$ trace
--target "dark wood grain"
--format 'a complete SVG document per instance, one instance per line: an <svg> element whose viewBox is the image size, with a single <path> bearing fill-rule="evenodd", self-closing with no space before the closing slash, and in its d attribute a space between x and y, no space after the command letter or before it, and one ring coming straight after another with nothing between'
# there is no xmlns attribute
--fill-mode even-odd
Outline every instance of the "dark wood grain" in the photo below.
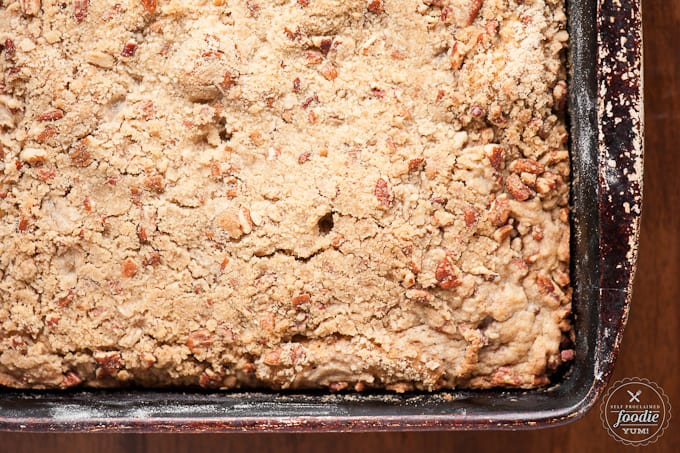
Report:
<svg viewBox="0 0 680 453"><path fill-rule="evenodd" d="M660 384L669 396L674 410L671 426L659 442L642 450L680 452L680 382L677 362L680 355L680 343L677 338L680 331L680 182L677 175L680 170L680 17L680 2L664 0L644 0L645 39L645 108L646 112L645 195L640 244L639 266L631 312L614 378L645 377ZM0 434L0 452L22 453L47 451L70 452L93 451L99 453L120 452L160 452L167 453L213 451L246 452L285 452L420 451L587 452L607 452L624 450L622 446L609 437L601 426L597 407L581 420L563 427L529 432L352 434L296 435L52 435Z"/></svg>

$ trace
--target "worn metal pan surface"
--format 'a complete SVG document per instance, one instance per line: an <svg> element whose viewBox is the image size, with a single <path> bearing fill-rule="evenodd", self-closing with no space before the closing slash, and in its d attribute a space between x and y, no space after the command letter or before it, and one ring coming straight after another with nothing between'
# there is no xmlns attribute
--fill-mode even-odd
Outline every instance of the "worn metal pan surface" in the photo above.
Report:
<svg viewBox="0 0 680 453"><path fill-rule="evenodd" d="M559 425L579 418L594 405L611 375L628 313L636 259L642 184L642 97L641 60L642 45L640 0L569 0L568 9L570 34L570 84L569 111L573 173L572 198L572 281L574 285L573 305L577 338L573 366L548 389L528 391L457 391L432 394L389 394L331 395L323 393L210 393L195 391L150 391L146 390L53 392L0 391L0 430L55 431L170 431L175 432L402 430L454 429L515 429Z"/></svg>

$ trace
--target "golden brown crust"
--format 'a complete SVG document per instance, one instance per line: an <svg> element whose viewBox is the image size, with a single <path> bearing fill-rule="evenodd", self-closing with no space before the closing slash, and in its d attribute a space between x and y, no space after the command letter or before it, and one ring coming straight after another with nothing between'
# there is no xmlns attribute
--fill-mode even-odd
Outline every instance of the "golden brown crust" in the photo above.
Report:
<svg viewBox="0 0 680 453"><path fill-rule="evenodd" d="M563 112L566 89L561 52L567 39L562 1L387 0L72 2L6 1L0 8L0 242L0 386L25 387L200 385L211 389L261 385L274 388L327 387L334 390L382 387L394 390L505 386L526 388L546 384L549 373L561 362L560 343L570 330L568 191L569 168Z"/></svg>

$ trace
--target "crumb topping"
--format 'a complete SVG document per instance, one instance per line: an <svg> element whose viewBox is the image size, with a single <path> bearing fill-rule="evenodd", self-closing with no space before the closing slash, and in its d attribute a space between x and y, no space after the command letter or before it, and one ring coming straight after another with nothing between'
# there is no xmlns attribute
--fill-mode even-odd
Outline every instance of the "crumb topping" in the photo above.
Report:
<svg viewBox="0 0 680 453"><path fill-rule="evenodd" d="M208 388L242 387L422 390L446 388L533 387L547 384L570 346L569 215L569 159L564 114L567 91L564 52L568 38L563 0L162 0L96 1L8 0L0 6L0 385L29 388L197 385Z"/></svg>

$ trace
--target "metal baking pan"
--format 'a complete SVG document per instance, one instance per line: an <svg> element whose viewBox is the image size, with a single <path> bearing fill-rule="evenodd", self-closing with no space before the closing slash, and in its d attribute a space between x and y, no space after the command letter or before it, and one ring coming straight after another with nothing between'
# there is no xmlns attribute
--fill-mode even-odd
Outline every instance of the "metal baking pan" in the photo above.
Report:
<svg viewBox="0 0 680 453"><path fill-rule="evenodd" d="M228 431L289 431L522 429L563 424L585 415L600 396L612 372L629 309L632 281L635 269L642 185L642 45L640 0L568 0L568 13L571 38L569 115L571 131L572 171L572 281L574 285L573 305L576 335L575 361L548 389L525 391L459 391L397 395L376 393L351 395L316 393L278 393L274 392L212 393L196 391L152 391L144 390L53 392L0 391L0 430L51 431L223 432Z"/></svg>

